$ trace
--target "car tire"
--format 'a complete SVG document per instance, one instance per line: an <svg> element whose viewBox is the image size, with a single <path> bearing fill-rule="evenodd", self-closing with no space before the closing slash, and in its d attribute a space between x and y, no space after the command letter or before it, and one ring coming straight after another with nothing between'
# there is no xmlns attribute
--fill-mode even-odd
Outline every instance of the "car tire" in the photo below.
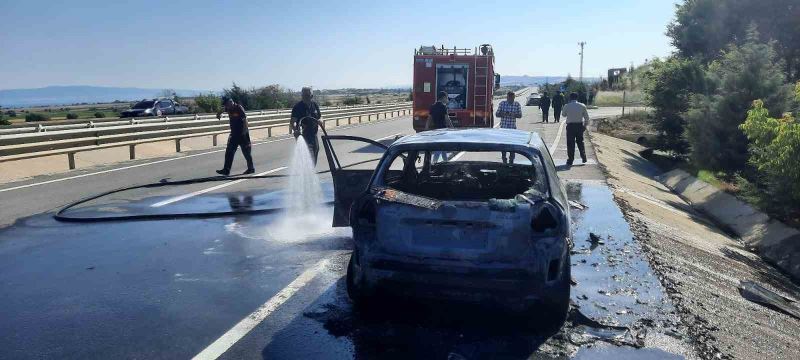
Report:
<svg viewBox="0 0 800 360"><path fill-rule="evenodd" d="M569 256L566 257L565 264L565 268L561 279L549 289L546 297L542 298L542 300L528 309L528 317L536 327L542 327L543 325L547 328L551 327L555 328L559 327L564 323L568 316L570 303L571 277L571 265Z"/></svg>
<svg viewBox="0 0 800 360"><path fill-rule="evenodd" d="M365 308L369 301L363 280L357 278L359 274L357 274L356 263L358 259L357 251L353 251L347 267L346 282L347 294L355 308Z"/></svg>

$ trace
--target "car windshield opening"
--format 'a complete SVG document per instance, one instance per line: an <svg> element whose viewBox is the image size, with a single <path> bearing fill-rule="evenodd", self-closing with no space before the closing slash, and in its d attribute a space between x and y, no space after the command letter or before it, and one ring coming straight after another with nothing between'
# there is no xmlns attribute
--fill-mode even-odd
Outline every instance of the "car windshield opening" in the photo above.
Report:
<svg viewBox="0 0 800 360"><path fill-rule="evenodd" d="M154 101L140 101L133 106L134 109L143 109L152 108L154 105Z"/></svg>
<svg viewBox="0 0 800 360"><path fill-rule="evenodd" d="M396 154L383 172L382 182L386 186L407 193L447 201L487 201L491 199L513 199L519 194L528 193L547 194L547 187L543 167L539 156L516 151L449 151L425 150L423 151L406 151Z"/></svg>

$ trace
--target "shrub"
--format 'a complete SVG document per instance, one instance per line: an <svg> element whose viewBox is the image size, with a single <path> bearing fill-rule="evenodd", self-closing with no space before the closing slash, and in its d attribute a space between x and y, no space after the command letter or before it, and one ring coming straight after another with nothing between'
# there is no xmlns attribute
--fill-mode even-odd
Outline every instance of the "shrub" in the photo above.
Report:
<svg viewBox="0 0 800 360"><path fill-rule="evenodd" d="M723 171L730 174L746 169L748 157L748 139L739 127L746 119L748 109L755 99L762 99L765 107L770 109L773 117L780 117L783 112L787 110L792 98L790 87L786 84L781 61L779 61L773 48L775 44L759 42L756 30L751 28L746 44L740 46L732 45L719 61L711 64L707 73L707 80L712 91L705 94L694 96L687 117L688 122L687 135L692 148L692 159L697 166L716 171Z"/></svg>
<svg viewBox="0 0 800 360"><path fill-rule="evenodd" d="M25 121L28 122L32 122L49 121L50 119L49 117L43 114L35 113L27 113L25 117Z"/></svg>
<svg viewBox="0 0 800 360"><path fill-rule="evenodd" d="M95 118L104 118L105 116L106 115L102 112L95 112L94 115Z"/></svg>
<svg viewBox="0 0 800 360"><path fill-rule="evenodd" d="M4 113L9 117L16 117L17 115L16 111L12 110L8 110Z"/></svg>
<svg viewBox="0 0 800 360"><path fill-rule="evenodd" d="M342 103L349 106L363 104L363 100L360 97L356 96L349 96L344 99L343 99Z"/></svg>
<svg viewBox="0 0 800 360"><path fill-rule="evenodd" d="M217 96L212 93L206 94L200 94L196 96L194 101L196 105L202 112L211 113L215 113L221 110L222 106L221 99Z"/></svg>
<svg viewBox="0 0 800 360"><path fill-rule="evenodd" d="M79 118L78 114L74 113L67 113L66 115L66 119L77 119Z"/></svg>
<svg viewBox="0 0 800 360"><path fill-rule="evenodd" d="M12 123L6 119L4 114L1 111L0 113L0 126L5 125L9 125Z"/></svg>
<svg viewBox="0 0 800 360"><path fill-rule="evenodd" d="M749 162L764 174L763 180L766 184L771 198L780 203L797 206L800 202L800 148L800 124L791 114L787 113L780 118L770 117L769 113L762 100L756 100L748 112L747 119L740 127L750 142L749 146L750 154ZM800 81L797 88L800 89Z"/></svg>

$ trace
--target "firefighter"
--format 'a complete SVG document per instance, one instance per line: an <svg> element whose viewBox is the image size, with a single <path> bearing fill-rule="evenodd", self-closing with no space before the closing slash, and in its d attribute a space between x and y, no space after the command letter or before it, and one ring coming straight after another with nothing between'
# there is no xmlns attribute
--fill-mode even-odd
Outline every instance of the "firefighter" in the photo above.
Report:
<svg viewBox="0 0 800 360"><path fill-rule="evenodd" d="M565 100L564 96L561 91L557 91L553 98L552 99L552 105L554 112L554 119L556 123L560 122L562 108L565 102Z"/></svg>
<svg viewBox="0 0 800 360"><path fill-rule="evenodd" d="M567 166L571 166L574 159L575 145L577 144L583 163L587 162L583 139L583 133L585 130L585 125L589 122L589 117L586 105L578 101L579 95L576 93L570 93L570 102L564 106L563 110L566 118L567 150L568 159L567 160Z"/></svg>
<svg viewBox="0 0 800 360"><path fill-rule="evenodd" d="M549 121L549 110L551 105L551 101L547 92L546 92L540 97L539 107L542 111L543 123L548 123Z"/></svg>
<svg viewBox="0 0 800 360"><path fill-rule="evenodd" d="M426 123L425 130L432 130L450 127L452 126L448 113L448 107L449 97L447 92L443 91L439 91L437 95L437 101L430 106L428 119ZM434 151L432 155L432 162L434 163L439 162L439 158L443 161L447 161L447 153L443 151Z"/></svg>
<svg viewBox="0 0 800 360"><path fill-rule="evenodd" d="M230 132L225 153L224 164L222 170L216 170L217 173L224 176L229 176L234 156L238 147L241 147L242 153L246 160L247 164L247 170L242 174L253 174L255 171L251 154L252 143L250 139L247 118L245 111L242 105L236 103L230 98L223 97L224 111L227 112L229 119ZM217 118L220 120L223 110L217 112Z"/></svg>
<svg viewBox="0 0 800 360"><path fill-rule="evenodd" d="M301 100L293 107L289 124L296 140L301 134L308 145L310 154L315 165L317 161L319 150L319 142L317 138L318 127L322 126L321 117L321 113L318 104L312 100L313 96L311 87L303 87L301 91Z"/></svg>

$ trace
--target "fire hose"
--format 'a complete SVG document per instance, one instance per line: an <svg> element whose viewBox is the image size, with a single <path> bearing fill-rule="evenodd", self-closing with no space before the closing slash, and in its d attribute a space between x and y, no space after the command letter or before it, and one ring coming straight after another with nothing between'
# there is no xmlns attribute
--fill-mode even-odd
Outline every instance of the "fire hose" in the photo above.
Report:
<svg viewBox="0 0 800 360"><path fill-rule="evenodd" d="M141 185L124 187L90 196L71 203L63 207L53 216L55 220L64 222L85 223L120 221L133 221L164 220L194 218L209 218L248 214L260 214L280 212L283 208L249 209L234 209L227 211L205 212L176 213L142 214L84 217L68 215L69 210L91 201L114 194L137 189L148 189L171 186L175 186L213 182L220 182L236 180L264 179L289 177L291 175L252 175L250 176L216 176L173 181L163 181ZM371 159L351 164L345 167L354 166L379 160L380 159ZM332 172L330 170L315 172L318 175ZM326 130L321 126L323 133L327 136ZM329 201L323 204L329 205L333 203Z"/></svg>

